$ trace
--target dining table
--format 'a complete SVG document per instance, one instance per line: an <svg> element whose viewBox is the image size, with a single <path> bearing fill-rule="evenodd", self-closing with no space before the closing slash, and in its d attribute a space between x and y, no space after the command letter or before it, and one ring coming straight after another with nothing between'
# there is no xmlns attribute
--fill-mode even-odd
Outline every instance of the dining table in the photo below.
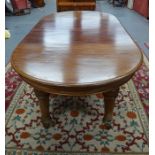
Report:
<svg viewBox="0 0 155 155"><path fill-rule="evenodd" d="M68 96L85 96L100 93L102 93L104 101L103 106L103 110L104 116L102 121L105 123L111 121L113 116L113 110L115 106L115 100L119 92L119 87L128 82L139 68L141 66L143 58L141 50L117 18L113 15L108 13L95 11L66 11L62 12L56 12L42 18L32 29L18 45L15 49L11 57L11 63L12 67L25 82L34 88L35 94L39 101L42 122L44 127L48 128L54 125L55 121L51 119L49 107L49 95L54 94Z"/></svg>

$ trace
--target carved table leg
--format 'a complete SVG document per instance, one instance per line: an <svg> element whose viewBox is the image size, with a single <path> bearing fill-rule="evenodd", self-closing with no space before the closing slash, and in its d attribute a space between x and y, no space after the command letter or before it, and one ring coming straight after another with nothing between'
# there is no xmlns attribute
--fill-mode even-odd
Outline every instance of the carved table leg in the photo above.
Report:
<svg viewBox="0 0 155 155"><path fill-rule="evenodd" d="M105 109L105 115L103 119L103 122L107 123L105 122L111 122L112 121L113 111L115 104L115 98L117 97L119 90L120 89L116 89L105 93L103 93L104 97Z"/></svg>
<svg viewBox="0 0 155 155"><path fill-rule="evenodd" d="M35 94L39 101L40 108L41 112L41 118L43 125L45 128L49 128L52 122L50 117L49 108L49 94L45 92L44 92L34 89Z"/></svg>

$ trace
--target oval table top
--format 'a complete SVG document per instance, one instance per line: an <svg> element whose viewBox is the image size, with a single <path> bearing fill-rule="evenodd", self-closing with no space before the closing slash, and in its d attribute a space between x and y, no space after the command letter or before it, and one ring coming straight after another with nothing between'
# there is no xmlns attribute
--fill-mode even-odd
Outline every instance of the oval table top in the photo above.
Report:
<svg viewBox="0 0 155 155"><path fill-rule="evenodd" d="M121 25L115 16L110 14L93 11L79 11L75 12L69 11L71 12L63 12L52 14L41 19L37 25L32 30L21 42L16 48L12 55L11 63L14 69L25 79L30 79L39 83L56 86L65 86L69 87L80 86L86 86L98 84L104 84L121 79L134 73L138 68L142 62L142 55L138 47Z"/></svg>

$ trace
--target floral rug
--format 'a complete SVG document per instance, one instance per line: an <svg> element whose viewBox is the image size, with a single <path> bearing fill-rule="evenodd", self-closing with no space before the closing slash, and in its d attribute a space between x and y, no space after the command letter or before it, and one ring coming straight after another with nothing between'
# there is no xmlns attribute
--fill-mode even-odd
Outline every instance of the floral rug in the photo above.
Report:
<svg viewBox="0 0 155 155"><path fill-rule="evenodd" d="M9 64L6 69L6 143L6 155L47 155L85 155L92 154L90 155L113 154L126 154L131 155L137 154L141 155L148 154L149 150L148 143L148 96L149 92L148 83L148 70L147 63L144 63L131 80L120 88L119 94L116 100L116 104L113 115L112 128L109 129L102 121L104 114L104 96L98 94L89 96L77 97L50 96L50 104L51 118L56 120L56 125L48 129L44 129L41 123L40 111L39 109L38 100L33 92L33 88L21 80L21 79L12 68Z"/></svg>

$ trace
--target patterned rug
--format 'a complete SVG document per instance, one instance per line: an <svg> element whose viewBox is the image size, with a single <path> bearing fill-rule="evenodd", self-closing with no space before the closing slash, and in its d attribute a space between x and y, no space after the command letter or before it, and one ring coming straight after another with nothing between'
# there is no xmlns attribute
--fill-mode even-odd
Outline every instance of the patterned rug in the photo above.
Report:
<svg viewBox="0 0 155 155"><path fill-rule="evenodd" d="M6 69L6 155L47 155L85 155L92 154L90 155L113 154L131 154L137 154L141 155L148 154L148 95L149 91L148 86L148 65L146 61L126 85L121 86L118 97L117 97L113 115L112 128L110 129L104 124L101 122L104 115L104 97L100 94L93 95L89 96L77 97L50 96L50 105L51 117L57 121L56 125L48 129L44 129L41 123L40 112L37 98L36 97L33 92L33 88L21 80L21 79L12 68L9 64Z"/></svg>

